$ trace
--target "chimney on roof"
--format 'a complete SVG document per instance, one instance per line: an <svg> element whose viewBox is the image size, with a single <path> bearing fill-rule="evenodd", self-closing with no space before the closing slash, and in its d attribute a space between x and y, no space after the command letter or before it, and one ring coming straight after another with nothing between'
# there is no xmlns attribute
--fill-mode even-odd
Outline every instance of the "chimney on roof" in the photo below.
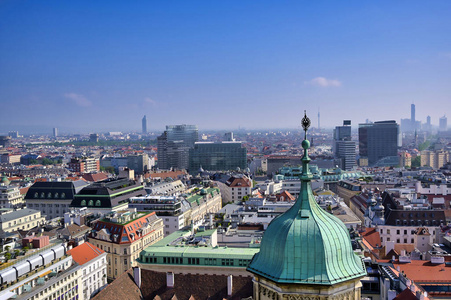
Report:
<svg viewBox="0 0 451 300"><path fill-rule="evenodd" d="M139 287L137 288L141 288L141 269L138 267L134 267L133 270L133 275L135 284Z"/></svg>
<svg viewBox="0 0 451 300"><path fill-rule="evenodd" d="M385 255L387 255L390 251L394 249L395 242L393 241L387 241L385 245Z"/></svg>
<svg viewBox="0 0 451 300"><path fill-rule="evenodd" d="M390 290L388 291L387 300L393 300L396 296L396 291L394 290Z"/></svg>
<svg viewBox="0 0 451 300"><path fill-rule="evenodd" d="M172 272L167 272L167 277L166 275L167 283L167 287L169 288L173 288L174 286L174 273Z"/></svg>
<svg viewBox="0 0 451 300"><path fill-rule="evenodd" d="M233 285L233 277L232 275L228 275L227 280L227 295L230 296L232 295Z"/></svg>

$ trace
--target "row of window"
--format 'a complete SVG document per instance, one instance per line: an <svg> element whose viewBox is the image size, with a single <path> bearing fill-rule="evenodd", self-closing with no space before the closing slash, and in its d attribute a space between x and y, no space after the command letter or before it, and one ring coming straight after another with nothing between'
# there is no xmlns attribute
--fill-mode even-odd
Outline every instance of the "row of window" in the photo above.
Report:
<svg viewBox="0 0 451 300"><path fill-rule="evenodd" d="M400 235L401 234L401 230L399 229L397 229L396 232L397 235ZM403 234L406 235L408 234L408 230L406 228L404 231L403 229ZM411 229L410 234L415 234L416 230L412 230ZM384 229L380 229L380 234L384 234ZM387 229L386 232L388 234L392 233L391 232L390 229ZM435 230L432 230L432 235L435 235Z"/></svg>
<svg viewBox="0 0 451 300"><path fill-rule="evenodd" d="M217 265L217 258L193 258L171 257L162 257L162 264L181 264L185 263L191 265L200 265L201 263L205 265ZM247 259L221 259L221 266L239 266L246 267L251 261ZM144 263L158 263L157 257L144 256Z"/></svg>
<svg viewBox="0 0 451 300"><path fill-rule="evenodd" d="M89 200L87 203L86 200L82 200L80 204L82 206L94 206L94 202L93 200ZM101 206L101 202L100 200L96 200L95 205L96 206ZM88 204L88 205L85 204L89 203Z"/></svg>
<svg viewBox="0 0 451 300"><path fill-rule="evenodd" d="M443 220L401 220L396 220L396 225L413 226L438 226L442 224L443 222Z"/></svg>
<svg viewBox="0 0 451 300"><path fill-rule="evenodd" d="M56 192L52 195L51 191L50 193L49 191L47 194L47 199L55 198L56 199L60 198L63 199L67 196L66 195L64 192L60 194L57 192ZM40 198L46 198L45 196L45 192L41 192L40 194ZM37 192L34 193L34 198L39 198L39 193Z"/></svg>

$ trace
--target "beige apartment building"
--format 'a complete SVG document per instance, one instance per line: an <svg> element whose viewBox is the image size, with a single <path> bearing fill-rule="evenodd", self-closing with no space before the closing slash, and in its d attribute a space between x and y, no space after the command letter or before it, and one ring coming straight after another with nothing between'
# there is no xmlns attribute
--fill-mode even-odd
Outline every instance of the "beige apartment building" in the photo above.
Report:
<svg viewBox="0 0 451 300"><path fill-rule="evenodd" d="M41 216L41 212L37 210L27 208L25 209L14 210L10 209L2 209L0 212L0 232L14 232L18 230L28 230L45 223L45 217Z"/></svg>
<svg viewBox="0 0 451 300"><path fill-rule="evenodd" d="M164 235L163 231L164 227L163 220L156 215L155 212L136 212L136 210L125 210L111 213L101 220L96 222L89 237L89 242L107 253L108 267L107 274L109 279L115 279L130 268L137 265L136 260L139 256L140 252L146 247L162 239Z"/></svg>

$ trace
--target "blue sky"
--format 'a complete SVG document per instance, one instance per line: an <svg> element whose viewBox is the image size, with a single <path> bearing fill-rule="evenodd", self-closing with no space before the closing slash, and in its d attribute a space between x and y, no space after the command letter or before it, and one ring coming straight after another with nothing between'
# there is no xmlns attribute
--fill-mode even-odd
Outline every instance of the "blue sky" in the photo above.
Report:
<svg viewBox="0 0 451 300"><path fill-rule="evenodd" d="M417 119L424 121L429 114L434 124L438 124L438 118L451 112L451 1L258 1L16 1L0 1L0 132L22 128L41 132L54 127L74 131L140 130L141 118L146 113L150 130L162 130L166 124L196 124L202 129L273 128L298 128L304 109L310 113L313 125L317 124L317 110L321 110L321 124L324 128L340 125L343 119L351 119L355 125L368 119L375 120L410 118L410 103L416 103Z"/></svg>

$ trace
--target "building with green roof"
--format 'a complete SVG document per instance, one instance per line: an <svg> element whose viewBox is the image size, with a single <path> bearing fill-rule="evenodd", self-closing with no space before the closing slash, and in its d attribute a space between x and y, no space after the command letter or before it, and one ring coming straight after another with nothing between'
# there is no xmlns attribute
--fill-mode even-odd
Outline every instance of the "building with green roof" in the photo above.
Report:
<svg viewBox="0 0 451 300"><path fill-rule="evenodd" d="M213 230L199 231L194 234L190 231L183 230L175 232L156 243L144 249L140 254L138 260L138 266L145 269L162 272L185 273L183 274L193 273L217 275L233 275L250 276L246 269L252 258L259 250L258 248L244 248L221 247L217 245L217 232L214 228Z"/></svg>
<svg viewBox="0 0 451 300"><path fill-rule="evenodd" d="M353 251L348 231L341 221L321 208L316 202L312 191L310 182L313 177L309 169L310 158L307 153L311 143L305 138L301 145L304 149L304 155L302 159L301 189L300 194L295 204L285 213L274 219L269 225L263 237L259 252L253 258L247 270L254 274L254 299L303 299L314 297L318 299L360 299L360 280L366 273L362 261ZM306 133L311 121L305 116L303 120L303 126Z"/></svg>

